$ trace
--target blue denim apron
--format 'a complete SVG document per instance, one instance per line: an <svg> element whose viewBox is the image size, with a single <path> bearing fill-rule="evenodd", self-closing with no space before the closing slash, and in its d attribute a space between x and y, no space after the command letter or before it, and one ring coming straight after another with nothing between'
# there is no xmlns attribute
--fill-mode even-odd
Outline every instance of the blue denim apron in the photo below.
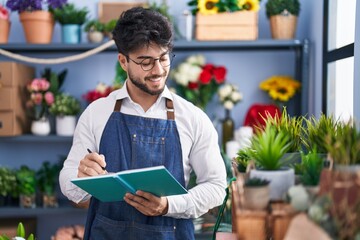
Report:
<svg viewBox="0 0 360 240"><path fill-rule="evenodd" d="M173 102L167 99L166 104L168 116L168 120L147 118L120 113L121 104L122 100L117 100L114 110L109 119L104 129L100 143L99 153L106 155L106 168L108 172L115 172L124 170L148 167L153 166L164 165L185 188L181 146L179 136L174 118ZM128 240L133 239L140 240L155 239L170 240L174 239L179 240L183 240L194 239L194 227L191 219L177 219L169 217L161 216L152 217L144 215L124 201L110 202L101 202L95 198L91 198L88 213L84 239L92 239L96 240L111 239L121 239Z"/></svg>

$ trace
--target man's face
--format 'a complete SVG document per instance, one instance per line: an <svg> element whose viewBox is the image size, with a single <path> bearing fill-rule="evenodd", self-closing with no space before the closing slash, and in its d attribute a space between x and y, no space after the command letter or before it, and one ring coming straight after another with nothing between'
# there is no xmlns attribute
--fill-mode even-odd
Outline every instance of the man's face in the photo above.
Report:
<svg viewBox="0 0 360 240"><path fill-rule="evenodd" d="M126 70L128 74L130 88L136 92L141 91L150 95L158 95L162 93L164 89L169 72L170 66L170 54L168 50L155 45L150 45L149 47L145 47L137 51L130 53L127 59L126 66Z"/></svg>

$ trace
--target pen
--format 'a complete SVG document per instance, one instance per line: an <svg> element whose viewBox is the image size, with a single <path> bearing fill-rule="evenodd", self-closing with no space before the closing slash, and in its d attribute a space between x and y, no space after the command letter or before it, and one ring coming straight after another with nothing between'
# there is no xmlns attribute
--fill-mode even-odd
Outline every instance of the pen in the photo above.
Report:
<svg viewBox="0 0 360 240"><path fill-rule="evenodd" d="M88 153L92 153L92 152L88 147L87 149ZM102 169L106 171L105 168L106 167L101 167Z"/></svg>

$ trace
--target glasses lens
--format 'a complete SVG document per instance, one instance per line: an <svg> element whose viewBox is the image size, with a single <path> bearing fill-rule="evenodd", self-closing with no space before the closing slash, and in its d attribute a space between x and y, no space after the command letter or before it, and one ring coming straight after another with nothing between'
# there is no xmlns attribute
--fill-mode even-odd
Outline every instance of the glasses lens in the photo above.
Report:
<svg viewBox="0 0 360 240"><path fill-rule="evenodd" d="M161 57L157 59L150 58L146 59L145 59L141 62L141 66L144 71L148 71L152 69L155 65L155 61L158 60L160 64L162 67L166 67L170 66L171 63L173 58L176 55L172 54L166 54Z"/></svg>

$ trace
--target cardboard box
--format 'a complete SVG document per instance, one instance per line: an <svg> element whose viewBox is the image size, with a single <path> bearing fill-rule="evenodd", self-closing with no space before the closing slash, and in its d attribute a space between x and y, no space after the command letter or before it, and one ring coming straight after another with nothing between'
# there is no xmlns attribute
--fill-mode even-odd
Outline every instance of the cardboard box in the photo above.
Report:
<svg viewBox="0 0 360 240"><path fill-rule="evenodd" d="M203 15L198 13L196 16L196 39L202 41L229 40L256 40L258 37L258 13L253 11L236 11L238 12L221 13L210 15Z"/></svg>
<svg viewBox="0 0 360 240"><path fill-rule="evenodd" d="M145 2L106 2L100 1L98 4L98 17L100 22L105 23L109 22L111 20L115 19L117 20L119 18L123 11L125 11L133 7L145 6Z"/></svg>
<svg viewBox="0 0 360 240"><path fill-rule="evenodd" d="M0 136L14 136L22 134L29 131L30 127L30 120L26 114L27 111L26 106L26 102L29 96L26 86L33 78L35 73L34 68L23 64L12 62L0 62Z"/></svg>

